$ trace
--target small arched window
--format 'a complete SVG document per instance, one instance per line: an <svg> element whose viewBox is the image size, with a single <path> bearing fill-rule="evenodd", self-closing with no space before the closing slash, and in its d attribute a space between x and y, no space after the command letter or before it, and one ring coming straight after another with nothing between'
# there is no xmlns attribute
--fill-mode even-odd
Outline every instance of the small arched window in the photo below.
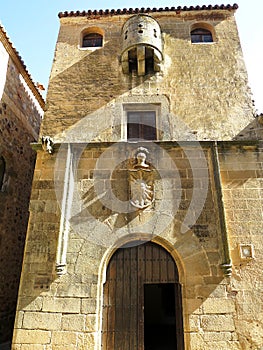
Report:
<svg viewBox="0 0 263 350"><path fill-rule="evenodd" d="M103 36L101 34L97 33L88 33L83 36L82 45L82 47L102 47L103 41Z"/></svg>
<svg viewBox="0 0 263 350"><path fill-rule="evenodd" d="M197 28L191 31L191 42L194 43L208 43L213 42L213 38L212 33L207 29L201 28Z"/></svg>
<svg viewBox="0 0 263 350"><path fill-rule="evenodd" d="M2 190L4 181L5 174L6 168L6 164L4 159L1 155L0 160L0 191Z"/></svg>

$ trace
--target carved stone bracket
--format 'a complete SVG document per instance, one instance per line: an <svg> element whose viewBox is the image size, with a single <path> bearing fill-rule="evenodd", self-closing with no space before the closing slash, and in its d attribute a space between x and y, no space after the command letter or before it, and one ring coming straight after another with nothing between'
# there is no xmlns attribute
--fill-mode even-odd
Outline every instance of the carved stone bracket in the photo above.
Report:
<svg viewBox="0 0 263 350"><path fill-rule="evenodd" d="M221 264L221 268L226 278L227 277L231 277L232 273L232 263L223 263L225 264Z"/></svg>
<svg viewBox="0 0 263 350"><path fill-rule="evenodd" d="M54 144L53 139L49 136L42 136L42 146L43 150L49 153L50 154L52 154L54 150L53 146Z"/></svg>

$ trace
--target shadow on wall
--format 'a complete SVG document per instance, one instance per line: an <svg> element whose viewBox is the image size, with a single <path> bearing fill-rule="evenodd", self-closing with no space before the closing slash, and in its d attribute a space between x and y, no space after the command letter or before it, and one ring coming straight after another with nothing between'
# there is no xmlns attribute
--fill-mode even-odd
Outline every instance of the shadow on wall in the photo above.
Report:
<svg viewBox="0 0 263 350"><path fill-rule="evenodd" d="M70 127L84 117L101 108L120 96L137 87L155 75L154 73L150 73L144 76L138 76L131 73L126 75L122 73L119 57L116 53L120 52L120 44L118 38L106 43L105 46L92 52L88 51L85 57L82 58L71 66L51 79L49 85L47 97L46 111L42 126L41 134L53 136ZM57 101L53 105L53 99Z"/></svg>
<svg viewBox="0 0 263 350"><path fill-rule="evenodd" d="M235 136L233 139L234 141L237 140L263 140L263 114L259 114L261 115L257 115L255 119Z"/></svg>
<svg viewBox="0 0 263 350"><path fill-rule="evenodd" d="M0 154L5 160L5 172L3 180L3 185L0 191L0 210L1 214L0 231L0 343L11 339L15 315L17 299L23 256L29 214L28 210L35 160L35 154L29 143L34 141L40 127L41 117L18 74L13 62L9 59L7 70L7 74L0 107L0 132L1 136L0 147Z"/></svg>
<svg viewBox="0 0 263 350"><path fill-rule="evenodd" d="M118 97L137 87L149 79L151 75L135 78L128 75L123 77L117 55L119 42L106 43L105 47L88 54L78 62L51 79L47 99L47 110L43 124L42 133L52 136L65 130L72 126L87 115L106 105ZM57 243L57 236L60 218L59 213L46 213L41 203L35 204L32 199L31 223L37 223L31 230L28 240L28 248L24 268L28 268L31 261L30 251L34 251L34 260L30 265L33 270L28 271L22 283L24 298L21 294L19 309L24 308L30 304L31 310L41 311L45 293L50 293L51 296L61 296L58 290L60 281L54 273ZM210 235L217 234L204 224L208 213L212 218L214 213L209 207L207 212L188 233L178 239L176 221L183 222L181 217L174 219L170 234L174 249L182 258L186 271L191 271L195 267L195 281L199 287L197 308L201 305L205 298L209 296L223 279L223 275L219 272L220 254L215 249L209 250L210 240L216 237ZM86 207L82 211L90 211L99 221L105 221L113 214L111 210L104 208L100 200L96 199L94 188L91 186L88 191L84 193L82 199ZM55 196L54 185L53 181L35 181L33 196L40 190L46 190L46 196ZM122 215L114 223L114 228L122 227L128 222ZM185 191L192 192L192 184L185 180ZM126 186L122 171L116 177L117 182L121 180L124 181L123 186ZM189 205L185 200L180 210L186 210ZM44 217L50 223L44 227L42 221ZM50 155L50 161L54 161L56 155ZM56 106L52 104L52 99L56 99ZM71 221L74 221L83 215L79 215ZM52 232L57 234L50 238ZM74 284L74 278L69 282ZM134 216L127 219L132 221ZM96 66L96 74L93 72ZM114 58L109 60L109 56Z"/></svg>

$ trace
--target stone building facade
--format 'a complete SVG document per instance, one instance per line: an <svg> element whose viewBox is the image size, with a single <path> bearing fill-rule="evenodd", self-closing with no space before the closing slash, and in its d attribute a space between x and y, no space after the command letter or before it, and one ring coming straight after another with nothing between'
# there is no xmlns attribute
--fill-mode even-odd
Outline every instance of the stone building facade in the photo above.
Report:
<svg viewBox="0 0 263 350"><path fill-rule="evenodd" d="M234 15L237 5L153 9L149 8L59 13L60 27L48 89L46 110L40 133L42 140L34 145L37 155L30 205L30 215L13 340L13 350L102 349L192 349L261 349L263 345L262 332L262 201L262 120L255 116Z"/></svg>
<svg viewBox="0 0 263 350"><path fill-rule="evenodd" d="M4 28L0 26L0 63L1 67L0 82L0 336L0 344L7 341L11 342L15 315L18 290L29 214L29 203L36 155L29 144L38 140L40 125L43 115L44 101L37 88L33 82L22 60L8 38Z"/></svg>

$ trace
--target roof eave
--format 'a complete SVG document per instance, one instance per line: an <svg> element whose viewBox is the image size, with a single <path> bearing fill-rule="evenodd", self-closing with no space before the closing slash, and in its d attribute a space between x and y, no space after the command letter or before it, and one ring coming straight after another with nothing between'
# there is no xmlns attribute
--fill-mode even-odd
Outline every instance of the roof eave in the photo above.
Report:
<svg viewBox="0 0 263 350"><path fill-rule="evenodd" d="M142 8L117 9L117 10L113 9L109 10L110 9L102 10L103 9L98 10L76 11L70 11L60 12L58 15L59 18L68 17L83 17L106 16L121 15L138 14L145 13L150 14L148 13L165 12L173 12L177 13L188 11L195 11L222 10L235 11L238 9L238 5L236 3L232 5L229 4L225 5L216 5L188 6L190 7L184 6L159 8L153 7L155 8L146 8L142 7Z"/></svg>

